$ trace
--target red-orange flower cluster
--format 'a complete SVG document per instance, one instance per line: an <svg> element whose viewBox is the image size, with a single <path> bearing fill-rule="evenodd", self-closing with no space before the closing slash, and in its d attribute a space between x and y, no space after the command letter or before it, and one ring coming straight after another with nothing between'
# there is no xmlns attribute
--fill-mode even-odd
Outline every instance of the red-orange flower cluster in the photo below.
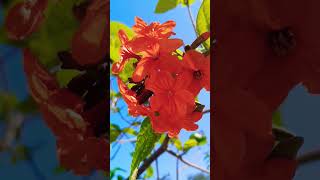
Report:
<svg viewBox="0 0 320 180"><path fill-rule="evenodd" d="M104 110L107 104L106 100L99 104L89 109L85 109L85 102L76 94L66 88L60 88L54 76L47 72L45 68L40 65L36 56L34 56L28 49L24 49L24 69L31 94L33 98L39 106L41 112L46 123L56 137L57 139L57 150L59 159L62 166L67 169L72 171L77 174L86 175L96 169L107 170L107 160L109 152L109 146L106 137L106 131L101 131L97 128L106 127L106 111Z"/></svg>
<svg viewBox="0 0 320 180"><path fill-rule="evenodd" d="M183 41L179 39L171 39L170 36L174 34L173 29L176 23L170 20L162 24L154 22L149 25L139 18L134 19L136 23L132 28L136 35L130 40L124 31L119 30L119 38L122 44L120 50L121 57L119 61L113 64L112 69L113 74L118 75L123 69L129 59L134 58L138 60L129 83L135 84L131 89L118 77L119 90L128 106L129 114L136 116L141 115L150 117L153 129L158 133L168 132L169 136L173 137L178 135L181 129L191 130L195 130L199 127L195 124L202 116L202 109L197 107L200 105L195 102L195 98L203 87L210 91L210 56L206 56L199 52L193 49L189 50L183 54L181 61L175 51L183 45Z"/></svg>
<svg viewBox="0 0 320 180"><path fill-rule="evenodd" d="M319 63L318 59L320 50L318 38L319 25L315 23L318 2L313 1L303 4L298 1L281 1L267 0L257 1L249 0L241 2L230 0L216 0L213 5L214 19L214 30L216 41L213 51L214 61L214 83L213 88L215 92L216 117L213 125L215 158L214 167L214 179L222 180L235 179L290 180L294 177L296 165L295 157L278 156L274 157L274 151L277 146L277 138L272 132L272 115L286 98L291 89L300 83L304 84L311 93L320 93L318 73ZM289 3L291 8L286 8Z"/></svg>
<svg viewBox="0 0 320 180"><path fill-rule="evenodd" d="M7 32L8 37L13 40L22 40L29 36L30 35L38 29L44 17L44 12L47 6L48 1L46 0L25 0L25 1L15 4L9 11L8 15L6 16L5 23L5 28Z"/></svg>
<svg viewBox="0 0 320 180"><path fill-rule="evenodd" d="M109 4L108 0L96 0L90 2L88 6L85 11L85 16L81 20L81 24L79 28L73 37L72 42L71 50L73 58L81 65L90 65L98 63L104 60L102 58L106 58L108 41L108 35L109 37L107 22L107 15L109 7L108 8Z"/></svg>

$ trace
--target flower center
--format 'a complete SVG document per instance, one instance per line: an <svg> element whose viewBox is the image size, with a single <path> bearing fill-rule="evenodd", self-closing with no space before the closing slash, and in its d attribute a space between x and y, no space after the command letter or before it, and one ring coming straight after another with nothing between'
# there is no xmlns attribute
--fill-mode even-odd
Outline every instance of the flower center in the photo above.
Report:
<svg viewBox="0 0 320 180"><path fill-rule="evenodd" d="M272 49L273 52L278 56L286 56L296 45L296 41L295 36L291 29L288 27L287 27L280 30L270 32L268 36L268 38L269 44Z"/></svg>
<svg viewBox="0 0 320 180"><path fill-rule="evenodd" d="M202 78L202 74L200 70L196 71L193 72L193 77L198 80L200 80Z"/></svg>

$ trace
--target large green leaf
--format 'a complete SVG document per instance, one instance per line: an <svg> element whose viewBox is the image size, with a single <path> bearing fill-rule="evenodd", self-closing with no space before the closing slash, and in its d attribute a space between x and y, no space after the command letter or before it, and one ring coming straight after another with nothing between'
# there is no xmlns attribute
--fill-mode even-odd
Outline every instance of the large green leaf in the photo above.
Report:
<svg viewBox="0 0 320 180"><path fill-rule="evenodd" d="M133 37L134 33L129 27L121 23L112 21L110 24L110 58L111 58L113 62L115 62L119 61L120 57L119 51L120 49L121 43L119 39L118 34L119 30L124 30L128 36L129 38L129 39Z"/></svg>
<svg viewBox="0 0 320 180"><path fill-rule="evenodd" d="M133 172L137 172L137 168L138 168L140 163L150 154L154 147L156 143L159 139L161 135L159 134L154 133L151 125L150 122L149 118L146 118L143 122L139 133L137 137L136 147L135 148L131 165L131 171L130 176L132 176L136 173Z"/></svg>
<svg viewBox="0 0 320 180"><path fill-rule="evenodd" d="M115 141L116 141L116 140L121 133L121 130L119 126L115 124L110 124L110 141L111 143Z"/></svg>
<svg viewBox="0 0 320 180"><path fill-rule="evenodd" d="M123 69L119 74L119 76L123 82L128 82L128 80L131 76L132 78L132 75L135 69L134 64L138 61L135 59L130 59L125 65Z"/></svg>
<svg viewBox="0 0 320 180"><path fill-rule="evenodd" d="M175 8L180 4L184 7L185 6L188 4L190 5L194 3L196 1L194 0L159 0L156 7L155 12L159 14L164 13Z"/></svg>
<svg viewBox="0 0 320 180"><path fill-rule="evenodd" d="M156 13L164 13L175 8L180 2L180 0L159 0L156 7L155 12Z"/></svg>
<svg viewBox="0 0 320 180"><path fill-rule="evenodd" d="M39 31L32 36L29 43L29 46L33 53L37 55L42 63L48 67L50 67L59 63L57 56L57 52L70 49L71 40L75 31L78 28L79 24L72 12L73 5L81 0L70 0L66 1L60 1L56 3L49 0L49 6L45 13L46 18L44 22Z"/></svg>
<svg viewBox="0 0 320 180"><path fill-rule="evenodd" d="M205 32L210 32L210 0L203 0L203 1L198 12L196 23L196 27L197 29L198 35L200 35ZM206 49L208 50L210 47L210 38L203 43Z"/></svg>

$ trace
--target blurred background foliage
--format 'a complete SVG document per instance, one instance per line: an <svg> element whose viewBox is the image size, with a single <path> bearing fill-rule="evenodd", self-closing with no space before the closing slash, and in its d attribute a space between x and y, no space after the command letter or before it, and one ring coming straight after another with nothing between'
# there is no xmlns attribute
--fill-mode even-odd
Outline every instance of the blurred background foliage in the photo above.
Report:
<svg viewBox="0 0 320 180"><path fill-rule="evenodd" d="M66 170L59 165L56 153L55 138L51 132L46 126L33 99L29 95L25 76L22 65L22 48L29 47L39 58L42 64L53 72L57 72L59 65L57 52L70 48L70 41L73 34L79 24L72 14L72 9L73 5L81 2L83 0L74 0L62 1L57 4L50 0L48 8L45 12L46 19L39 30L30 37L23 41L12 41L7 38L4 28L4 18L10 8L17 2L21 2L23 0L1 0L0 3L0 175L1 179L8 179L12 180L25 179L35 180L54 179L66 179L70 180L91 179L107 179L106 175L102 172L94 172L87 176L78 176ZM78 71L68 70L62 70L55 74L59 84L63 87L74 77L80 73Z"/></svg>

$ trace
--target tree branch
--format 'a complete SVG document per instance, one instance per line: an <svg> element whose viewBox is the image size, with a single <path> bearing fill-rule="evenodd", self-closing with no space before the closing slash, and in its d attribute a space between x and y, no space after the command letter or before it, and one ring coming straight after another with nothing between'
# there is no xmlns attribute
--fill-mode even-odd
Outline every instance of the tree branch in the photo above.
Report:
<svg viewBox="0 0 320 180"><path fill-rule="evenodd" d="M203 113L203 114L210 113L210 109L206 109L208 110L204 110Z"/></svg>
<svg viewBox="0 0 320 180"><path fill-rule="evenodd" d="M145 159L143 163L138 170L137 177L137 178L150 166L153 162L154 161L167 150L168 145L169 141L170 138L167 135L163 142L161 146L148 158L146 160Z"/></svg>
<svg viewBox="0 0 320 180"><path fill-rule="evenodd" d="M301 155L297 158L298 163L298 167L299 167L308 163L311 163L315 161L319 161L320 159L320 149L316 149L318 150L314 150Z"/></svg>
<svg viewBox="0 0 320 180"><path fill-rule="evenodd" d="M182 158L182 156L177 154L171 150L167 150L167 152L173 156L174 156L180 160L180 161L189 166L199 170L207 174L210 174L210 170L209 172L208 170L197 165L187 161Z"/></svg>

